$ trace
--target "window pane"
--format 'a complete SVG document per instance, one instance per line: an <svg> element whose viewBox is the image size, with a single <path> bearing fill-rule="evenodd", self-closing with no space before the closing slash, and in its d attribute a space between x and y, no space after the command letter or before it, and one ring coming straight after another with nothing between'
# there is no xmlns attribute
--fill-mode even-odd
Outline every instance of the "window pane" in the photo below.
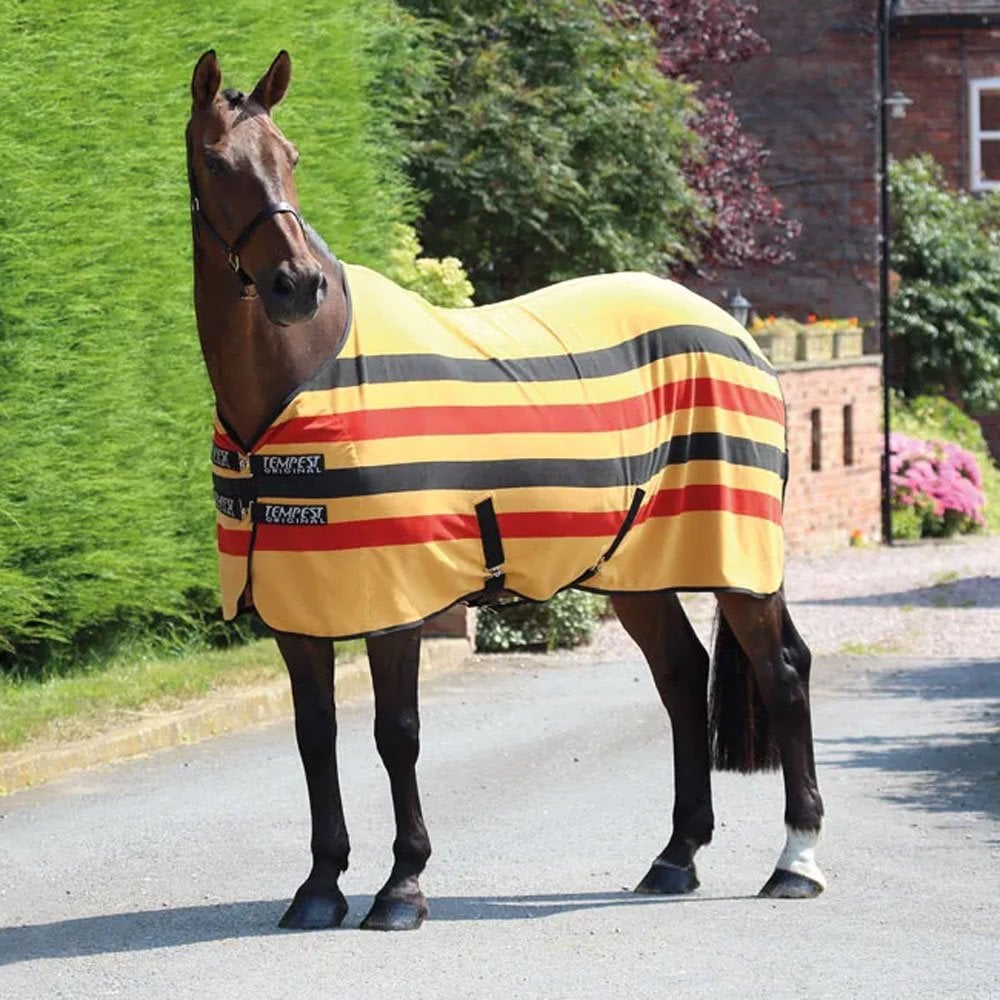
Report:
<svg viewBox="0 0 1000 1000"><path fill-rule="evenodd" d="M984 131L1000 131L1000 90L980 91L980 128Z"/></svg>
<svg viewBox="0 0 1000 1000"><path fill-rule="evenodd" d="M982 163L981 180L1000 182L1000 139L982 140L981 147L981 155Z"/></svg>

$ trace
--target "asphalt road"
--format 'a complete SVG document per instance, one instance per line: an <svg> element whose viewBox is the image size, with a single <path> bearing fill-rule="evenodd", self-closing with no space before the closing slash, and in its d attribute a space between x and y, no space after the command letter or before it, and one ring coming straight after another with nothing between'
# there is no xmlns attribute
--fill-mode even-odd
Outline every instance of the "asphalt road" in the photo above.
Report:
<svg viewBox="0 0 1000 1000"><path fill-rule="evenodd" d="M371 742L371 705L363 698L341 709L341 772L353 845L352 868L341 881L352 907L345 929L315 933L280 932L276 921L308 866L306 796L289 725L277 725L78 775L0 801L0 997L335 998L831 997L999 997L1000 987L1000 663L899 660L821 659L816 668L815 729L829 823L819 858L830 883L816 902L773 902L754 899L783 846L782 795L778 776L716 776L716 841L700 855L701 891L682 900L634 897L621 890L637 882L667 837L671 790L667 727L644 667L637 662L497 660L427 684L423 695L422 793L435 852L424 880L432 916L420 932L402 935L369 934L355 929L388 870L392 829L387 784Z"/></svg>

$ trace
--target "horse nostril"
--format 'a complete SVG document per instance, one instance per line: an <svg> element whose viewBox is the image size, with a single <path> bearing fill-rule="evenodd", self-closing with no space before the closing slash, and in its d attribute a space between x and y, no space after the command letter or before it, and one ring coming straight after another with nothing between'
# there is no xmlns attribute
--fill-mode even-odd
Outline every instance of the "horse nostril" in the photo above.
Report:
<svg viewBox="0 0 1000 1000"><path fill-rule="evenodd" d="M328 289L328 281L327 276L321 272L320 273L317 285L317 294L324 297Z"/></svg>
<svg viewBox="0 0 1000 1000"><path fill-rule="evenodd" d="M275 276L273 286L276 293L282 296L289 296L295 291L295 284L290 275L283 271L279 271Z"/></svg>

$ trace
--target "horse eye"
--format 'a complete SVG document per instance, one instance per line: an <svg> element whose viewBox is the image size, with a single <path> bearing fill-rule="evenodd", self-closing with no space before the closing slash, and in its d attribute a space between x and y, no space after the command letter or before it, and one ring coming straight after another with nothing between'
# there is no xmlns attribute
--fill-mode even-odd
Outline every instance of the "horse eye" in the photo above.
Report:
<svg viewBox="0 0 1000 1000"><path fill-rule="evenodd" d="M218 157L206 157L206 164L208 171L215 176L221 176L225 174L227 167L225 161Z"/></svg>

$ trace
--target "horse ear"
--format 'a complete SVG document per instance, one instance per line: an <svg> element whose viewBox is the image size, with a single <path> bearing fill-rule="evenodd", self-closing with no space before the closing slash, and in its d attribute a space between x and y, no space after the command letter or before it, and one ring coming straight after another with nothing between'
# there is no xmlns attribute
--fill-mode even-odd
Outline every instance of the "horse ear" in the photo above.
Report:
<svg viewBox="0 0 1000 1000"><path fill-rule="evenodd" d="M194 69L191 87L194 106L204 108L209 107L214 101L221 85L221 70L214 50L208 50L200 58Z"/></svg>
<svg viewBox="0 0 1000 1000"><path fill-rule="evenodd" d="M291 76L291 60L287 51L281 50L275 58L268 70L257 84L251 96L255 101L265 108L268 112L281 101L285 94L289 85Z"/></svg>

